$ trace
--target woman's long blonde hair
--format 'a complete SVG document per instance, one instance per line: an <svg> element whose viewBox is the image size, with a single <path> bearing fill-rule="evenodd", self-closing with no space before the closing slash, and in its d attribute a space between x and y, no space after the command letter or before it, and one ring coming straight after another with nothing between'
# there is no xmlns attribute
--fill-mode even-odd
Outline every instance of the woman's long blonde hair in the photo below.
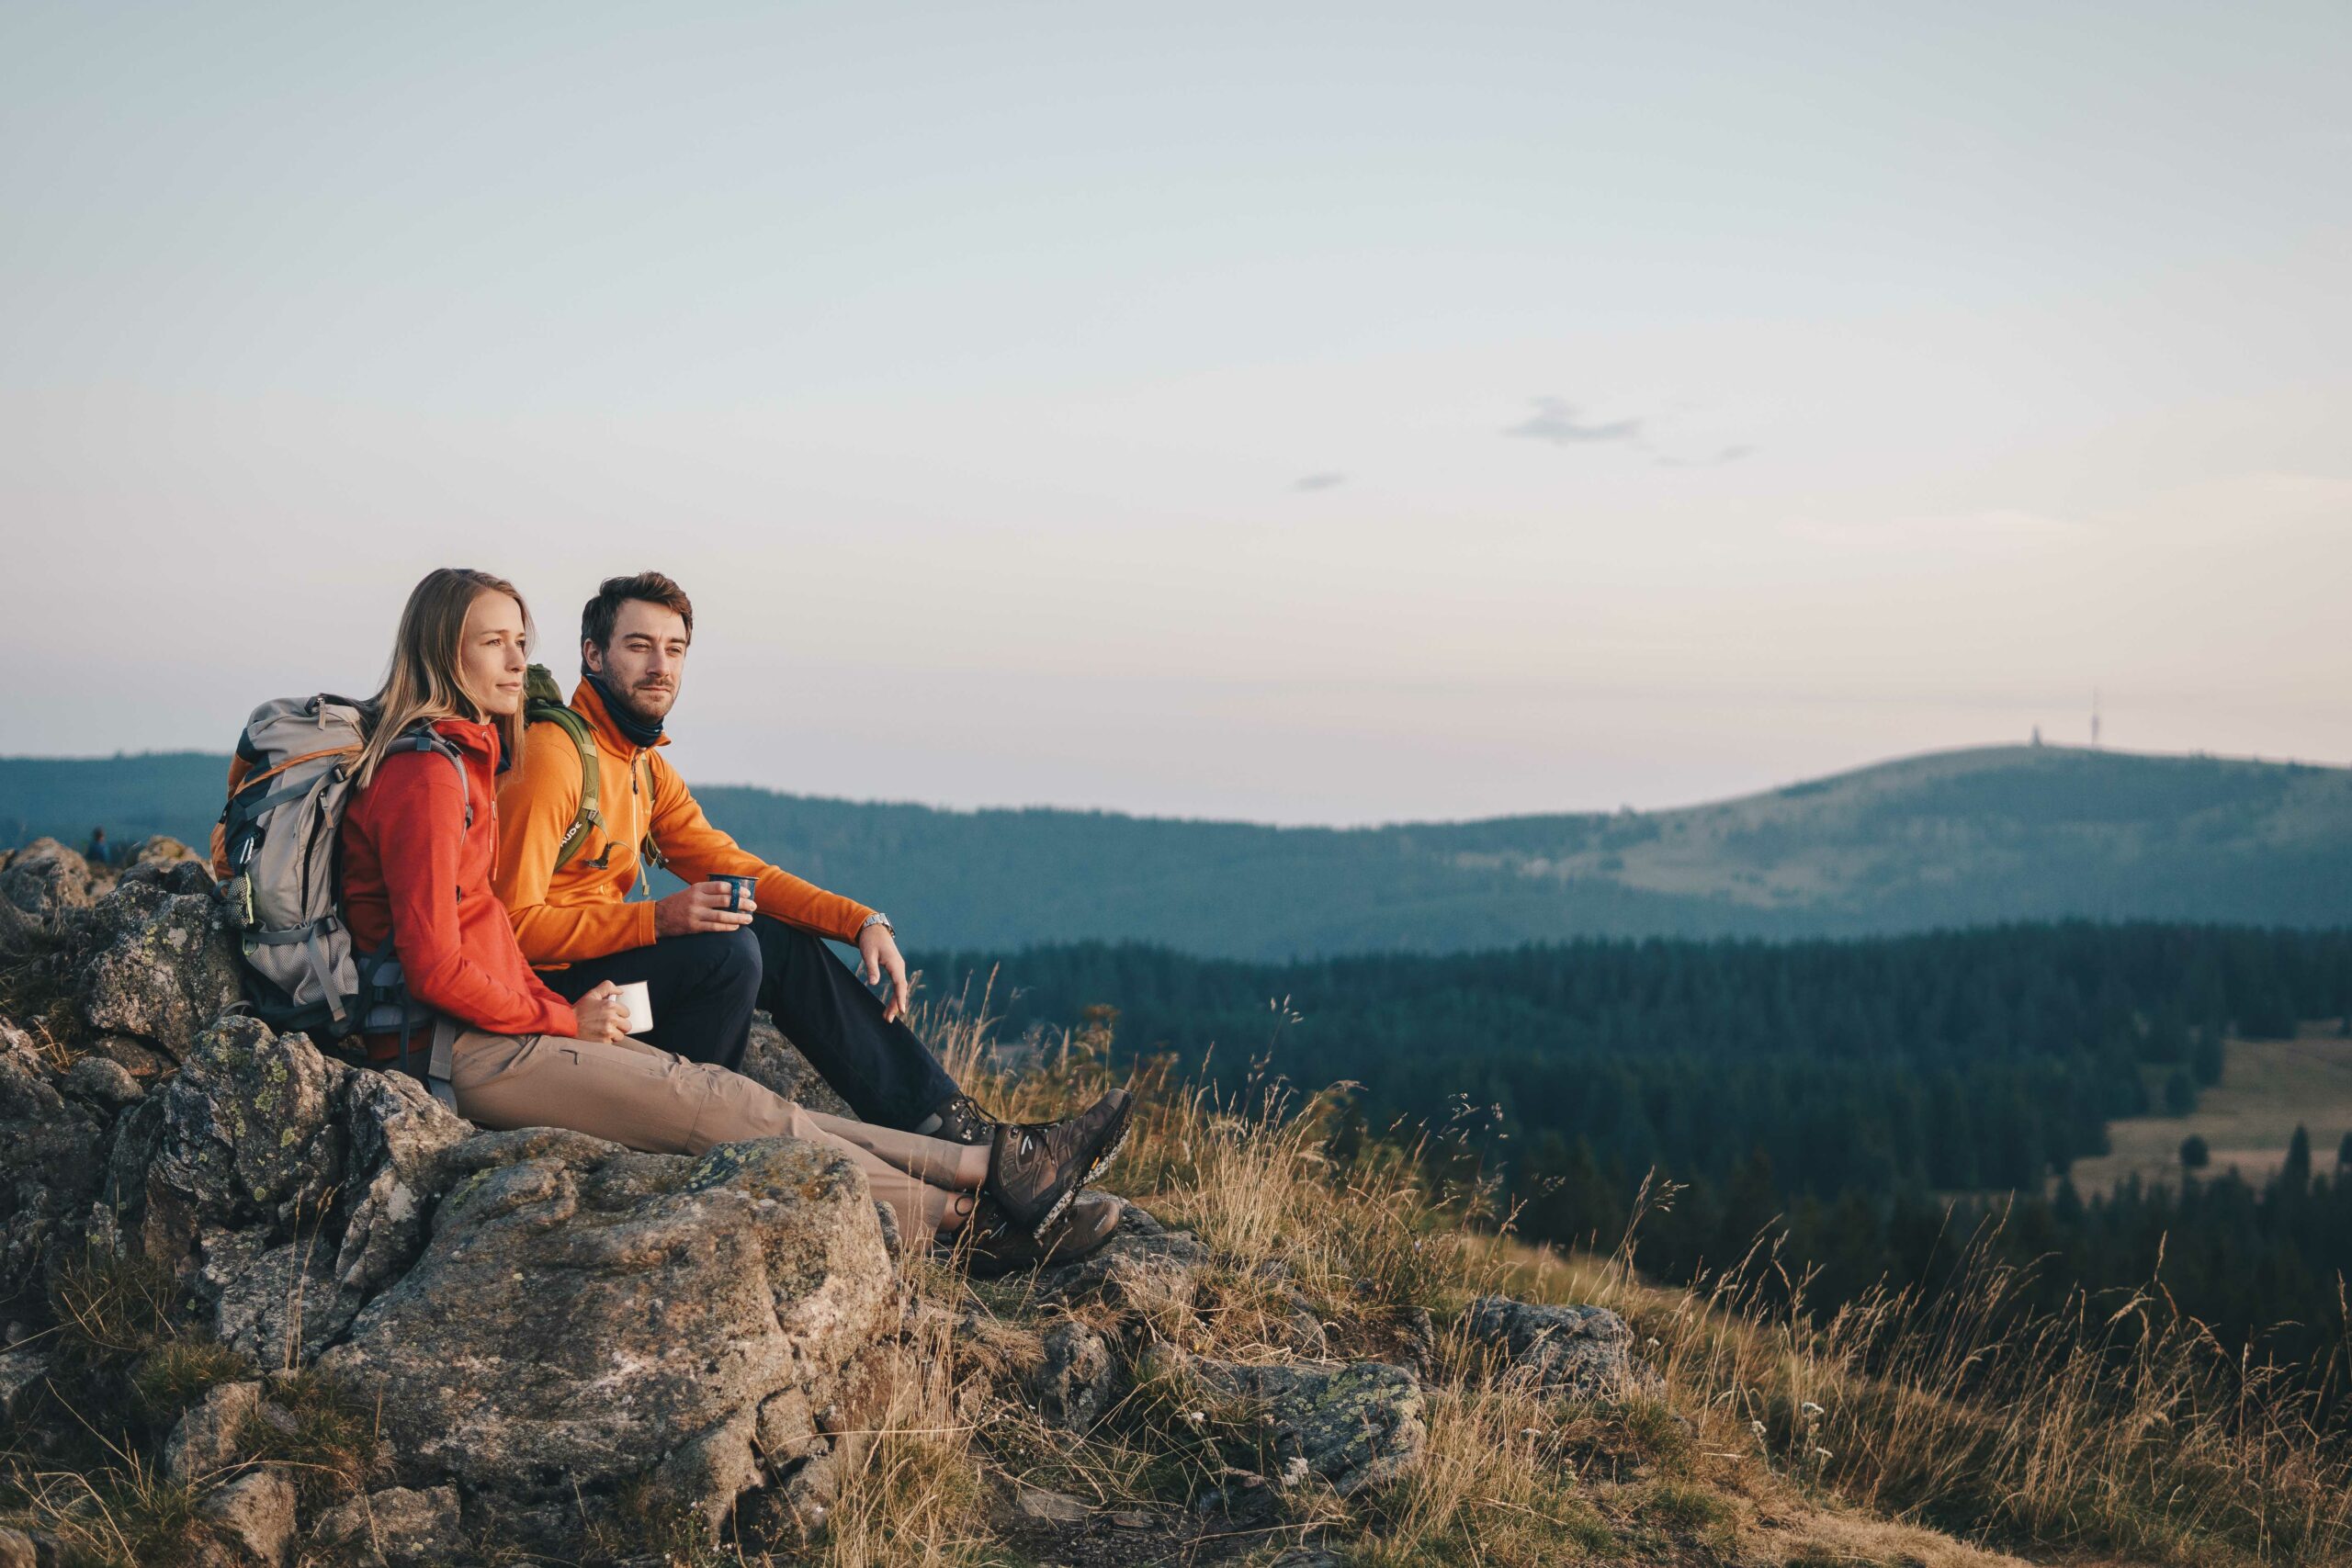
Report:
<svg viewBox="0 0 2352 1568"><path fill-rule="evenodd" d="M523 617L526 645L534 638L533 624L526 603L512 582L481 570L445 568L432 570L413 588L401 616L390 662L382 687L368 705L369 729L356 769L356 786L366 788L394 741L419 723L454 717L480 723L486 715L465 692L459 673L459 651L466 617L473 602L484 592L501 592L514 599ZM506 759L519 766L524 722L520 713L495 718Z"/></svg>

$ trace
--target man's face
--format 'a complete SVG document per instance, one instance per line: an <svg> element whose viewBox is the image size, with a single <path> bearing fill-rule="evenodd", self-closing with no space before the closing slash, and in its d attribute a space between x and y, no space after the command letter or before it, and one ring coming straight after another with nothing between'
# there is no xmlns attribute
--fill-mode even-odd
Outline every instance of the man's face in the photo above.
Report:
<svg viewBox="0 0 2352 1568"><path fill-rule="evenodd" d="M688 635L682 616L676 612L648 601L629 600L619 607L609 646L600 649L594 642L582 642L582 657L589 669L602 676L605 686L638 720L650 724L662 722L676 701L688 647Z"/></svg>

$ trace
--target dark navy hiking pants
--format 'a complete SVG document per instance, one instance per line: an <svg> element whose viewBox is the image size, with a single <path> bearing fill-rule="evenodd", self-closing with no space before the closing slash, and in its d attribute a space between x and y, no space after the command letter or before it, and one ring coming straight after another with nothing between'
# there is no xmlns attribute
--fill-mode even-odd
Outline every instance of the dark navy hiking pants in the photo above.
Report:
<svg viewBox="0 0 2352 1568"><path fill-rule="evenodd" d="M904 1022L884 1022L884 1005L818 937L763 914L743 929L659 939L655 943L542 973L550 988L572 1001L600 982L647 983L656 1028L632 1038L693 1061L740 1070L747 1048L752 1011L762 1008L862 1120L885 1127L910 1131L957 1089L928 1049Z"/></svg>

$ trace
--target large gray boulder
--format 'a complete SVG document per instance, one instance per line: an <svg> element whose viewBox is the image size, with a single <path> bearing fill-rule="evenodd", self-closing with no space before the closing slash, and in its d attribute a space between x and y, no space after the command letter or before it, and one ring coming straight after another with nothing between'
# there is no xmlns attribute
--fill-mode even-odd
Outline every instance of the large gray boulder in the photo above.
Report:
<svg viewBox="0 0 2352 1568"><path fill-rule="evenodd" d="M1464 1314L1463 1326L1472 1340L1490 1346L1505 1363L1544 1389L1584 1399L1616 1399L1630 1393L1656 1392L1657 1375L1634 1355L1634 1331L1617 1313L1596 1306L1557 1306L1529 1303L1507 1296L1490 1295L1476 1299Z"/></svg>
<svg viewBox="0 0 2352 1568"><path fill-rule="evenodd" d="M93 1031L130 1035L153 1043L173 1056L181 1056L213 1021L243 998L235 937L217 902L206 892L173 892L167 878L125 880L82 916L74 939L83 980L82 1011Z"/></svg>
<svg viewBox="0 0 2352 1568"><path fill-rule="evenodd" d="M899 1325L898 1281L864 1177L852 1163L815 1145L780 1139L718 1147L701 1158L645 1155L559 1129L480 1134L408 1078L354 1068L321 1055L307 1038L232 1013L190 1038L177 1072L124 1100L109 1137L59 1091L28 1042L0 1055L0 1095L15 1094L26 1125L79 1131L79 1166L106 1186L44 1203L66 1217L77 1200L115 1247L168 1266L182 1284L182 1310L259 1367L315 1366L381 1424L393 1481L419 1495L463 1497L485 1520L555 1551L630 1485L654 1508L718 1521L741 1493L780 1475L818 1448L814 1414L850 1401L856 1363ZM203 1439L202 1404L172 1450L187 1464L220 1461ZM96 1108L134 1083L119 1070L89 1086Z"/></svg>
<svg viewBox="0 0 2352 1568"><path fill-rule="evenodd" d="M52 838L40 838L0 861L0 897L28 914L51 919L65 910L88 907L94 900L96 880L86 861L78 852Z"/></svg>
<svg viewBox="0 0 2352 1568"><path fill-rule="evenodd" d="M762 1408L796 1392L822 1410L848 1365L898 1321L896 1281L863 1174L848 1159L816 1145L781 1139L719 1146L699 1159L634 1153L581 1134L543 1129L474 1137L445 1156L457 1180L440 1201L423 1256L369 1306L319 1365L380 1414L403 1485L422 1488L449 1482L519 1513L643 1478L656 1506L689 1510L714 1523L763 1475L757 1449Z"/></svg>
<svg viewBox="0 0 2352 1568"><path fill-rule="evenodd" d="M60 1027L78 1059L0 1021L0 1413L13 1420L47 1410L46 1283L62 1262L108 1255L165 1269L177 1331L207 1335L271 1379L305 1368L367 1416L385 1445L376 1494L318 1537L319 1550L381 1562L462 1561L475 1533L560 1554L587 1545L582 1533L684 1512L714 1526L746 1490L776 1481L784 1492L824 1461L853 1458L900 1323L899 1284L872 1196L856 1166L820 1147L783 1139L722 1147L700 1158L646 1155L557 1129L484 1134L446 1110L413 1079L352 1067L242 1011L233 936L218 917L203 864L166 843L146 846L112 888L77 904L93 885L64 848L4 863L42 913L37 930L8 911L45 960ZM252 1382L212 1388L146 1458L164 1473L206 1488L220 1562L290 1559L300 1500L277 1473L240 1470L243 1424L275 1408ZM805 1103L828 1103L798 1055L763 1027L760 1060ZM1102 1372L1100 1355L1071 1357L1072 1395Z"/></svg>

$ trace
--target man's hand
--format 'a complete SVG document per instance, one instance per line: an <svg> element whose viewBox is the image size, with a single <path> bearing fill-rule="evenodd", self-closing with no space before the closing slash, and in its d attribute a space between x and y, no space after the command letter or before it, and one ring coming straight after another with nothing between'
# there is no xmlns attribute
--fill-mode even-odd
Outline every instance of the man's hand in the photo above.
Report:
<svg viewBox="0 0 2352 1568"><path fill-rule="evenodd" d="M730 888L727 883L708 880L656 901L656 937L672 937L700 932L725 931L748 926L754 913L749 908L729 909Z"/></svg>
<svg viewBox="0 0 2352 1568"><path fill-rule="evenodd" d="M625 1005L614 982L606 980L591 988L573 1003L579 1032L577 1038L596 1042L616 1042L624 1037L629 1021Z"/></svg>
<svg viewBox="0 0 2352 1568"><path fill-rule="evenodd" d="M890 984L885 1005L885 1022L897 1021L906 1014L910 1004L910 985L904 961L889 928L878 923L865 927L858 934L857 945L860 955L859 976L868 987L880 983L887 974Z"/></svg>

